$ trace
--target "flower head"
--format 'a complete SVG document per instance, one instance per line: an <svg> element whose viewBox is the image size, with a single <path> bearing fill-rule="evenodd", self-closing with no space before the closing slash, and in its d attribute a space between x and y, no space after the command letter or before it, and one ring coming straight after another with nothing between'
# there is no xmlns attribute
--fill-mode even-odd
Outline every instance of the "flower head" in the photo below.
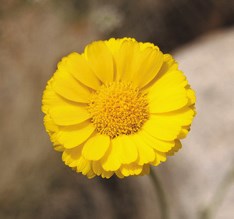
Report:
<svg viewBox="0 0 234 219"><path fill-rule="evenodd" d="M131 38L113 39L106 41L99 41L88 44L83 54L72 53L61 60L55 73L48 83L43 95L42 110L45 114L44 124L56 151L62 151L62 158L66 165L90 178L97 175L107 179L114 174L121 178L131 175L141 175L148 174L150 165L156 166L165 161L168 155L172 155L181 148L180 139L186 137L195 114L195 93L190 87L183 73L179 70L176 61L168 54L164 54L154 45L150 43L141 43Z"/></svg>

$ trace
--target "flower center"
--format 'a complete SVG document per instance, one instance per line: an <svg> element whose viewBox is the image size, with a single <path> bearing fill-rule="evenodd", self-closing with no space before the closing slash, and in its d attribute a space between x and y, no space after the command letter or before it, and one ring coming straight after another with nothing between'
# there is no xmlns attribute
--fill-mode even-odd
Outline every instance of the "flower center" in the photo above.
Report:
<svg viewBox="0 0 234 219"><path fill-rule="evenodd" d="M131 84L127 84L122 82L114 82L107 85L102 85L100 89L95 93L91 97L88 109L91 115L91 119L92 123L96 126L97 131L102 134L105 134L113 138L123 134L128 135L132 134L138 131L149 117L148 103L145 94L141 93L138 88L134 88Z"/></svg>

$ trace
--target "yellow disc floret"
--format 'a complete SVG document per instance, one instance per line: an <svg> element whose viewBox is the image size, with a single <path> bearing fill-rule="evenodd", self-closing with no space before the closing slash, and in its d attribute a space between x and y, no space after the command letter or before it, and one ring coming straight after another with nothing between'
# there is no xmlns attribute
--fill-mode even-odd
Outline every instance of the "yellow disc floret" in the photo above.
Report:
<svg viewBox="0 0 234 219"><path fill-rule="evenodd" d="M98 132L110 136L112 139L122 134L129 135L134 133L138 131L149 117L148 105L147 100L144 94L130 84L121 82L114 82L108 84L102 85L98 91L92 95L89 105L88 109L91 115L91 122L95 125Z"/></svg>

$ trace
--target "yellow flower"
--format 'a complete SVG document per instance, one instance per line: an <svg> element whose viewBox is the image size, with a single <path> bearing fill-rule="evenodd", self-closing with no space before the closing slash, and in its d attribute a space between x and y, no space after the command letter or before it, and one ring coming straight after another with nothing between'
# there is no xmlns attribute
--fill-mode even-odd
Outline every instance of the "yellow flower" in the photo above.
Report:
<svg viewBox="0 0 234 219"><path fill-rule="evenodd" d="M168 155L173 155L181 146L180 139L186 137L195 114L195 93L190 87L183 73L179 70L176 61L168 54L163 54L158 47L150 43L141 43L131 38L113 39L106 41L99 41L88 44L83 54L72 53L59 62L56 72L49 81L43 95L42 110L45 114L44 124L56 151L62 151L62 158L66 165L90 178L97 175L107 179L115 174L120 178L132 175L141 175L148 174L150 165L156 166L165 161Z"/></svg>

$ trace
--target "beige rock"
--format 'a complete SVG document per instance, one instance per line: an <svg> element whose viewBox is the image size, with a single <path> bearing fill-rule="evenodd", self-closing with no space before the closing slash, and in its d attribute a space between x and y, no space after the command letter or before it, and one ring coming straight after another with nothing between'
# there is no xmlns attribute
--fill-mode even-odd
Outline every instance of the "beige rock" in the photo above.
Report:
<svg viewBox="0 0 234 219"><path fill-rule="evenodd" d="M193 42L174 52L176 58L179 63L180 68L185 72L190 83L195 90L197 95L197 115L192 126L191 132L183 143L183 148L175 157L169 158L167 163L163 164L160 168L160 172L163 176L166 189L170 198L170 203L172 208L173 218L187 218L192 219L199 218L203 211L212 211L211 216L203 218L222 219L229 219L233 217L234 213L233 205L234 193L233 187L234 179L234 149L233 145L234 137L234 100L233 96L234 92L234 55L233 51L234 45L234 29L229 29L211 33Z"/></svg>

